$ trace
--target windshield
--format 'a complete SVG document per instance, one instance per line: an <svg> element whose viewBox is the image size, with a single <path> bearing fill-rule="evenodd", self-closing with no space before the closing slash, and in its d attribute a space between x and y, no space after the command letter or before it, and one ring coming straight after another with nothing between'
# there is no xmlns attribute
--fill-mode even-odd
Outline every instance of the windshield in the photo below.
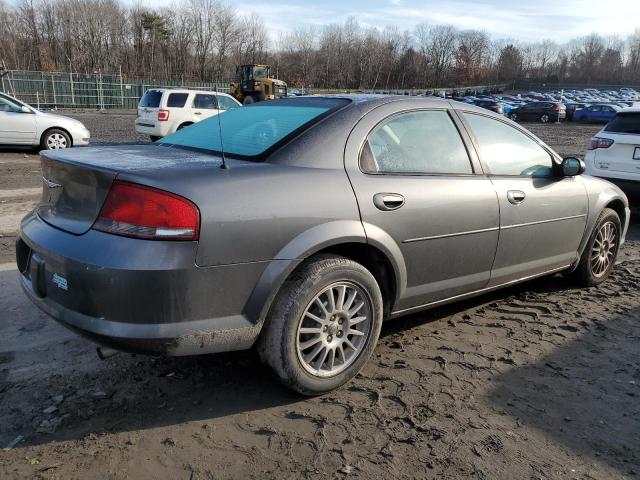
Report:
<svg viewBox="0 0 640 480"><path fill-rule="evenodd" d="M253 78L268 78L269 74L269 69L266 67L254 67L253 74Z"/></svg>
<svg viewBox="0 0 640 480"><path fill-rule="evenodd" d="M631 113L619 113L605 126L605 131L615 133L623 133L640 134L640 112L635 112Z"/></svg>
<svg viewBox="0 0 640 480"><path fill-rule="evenodd" d="M224 154L252 160L262 155L290 136L309 127L324 116L349 103L346 99L309 98L304 101L300 99L287 99L270 101L228 110L218 115L207 119L183 129L161 139L156 143L220 153L224 147Z"/></svg>

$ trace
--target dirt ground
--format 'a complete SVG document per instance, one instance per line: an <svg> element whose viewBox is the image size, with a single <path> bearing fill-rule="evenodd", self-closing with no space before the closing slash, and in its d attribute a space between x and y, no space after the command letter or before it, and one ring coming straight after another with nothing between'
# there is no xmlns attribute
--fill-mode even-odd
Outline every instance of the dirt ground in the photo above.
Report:
<svg viewBox="0 0 640 480"><path fill-rule="evenodd" d="M612 278L599 288L579 289L558 275L386 323L373 358L356 379L341 390L310 400L283 389L252 352L188 358L158 358L121 354L103 362L97 359L93 344L60 327L30 304L19 290L12 254L16 223L37 198L40 179L37 156L28 151L0 150L0 478L104 479L331 478L627 479L640 478L640 219L636 212L628 241ZM599 126L569 125L526 125L563 155L583 155L588 141ZM76 114L90 128L96 142L145 141L132 133L132 115Z"/></svg>

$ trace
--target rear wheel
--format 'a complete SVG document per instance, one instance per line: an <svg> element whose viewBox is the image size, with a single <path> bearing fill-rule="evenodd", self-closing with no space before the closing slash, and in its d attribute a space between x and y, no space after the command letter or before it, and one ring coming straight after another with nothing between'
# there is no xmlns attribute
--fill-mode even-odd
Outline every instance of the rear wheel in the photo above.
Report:
<svg viewBox="0 0 640 480"><path fill-rule="evenodd" d="M542 114L540 118L540 121L543 123L548 123L550 119L550 116L547 114Z"/></svg>
<svg viewBox="0 0 640 480"><path fill-rule="evenodd" d="M50 150L70 148L72 145L70 137L65 131L58 129L50 129L42 136L40 148L46 150Z"/></svg>
<svg viewBox="0 0 640 480"><path fill-rule="evenodd" d="M162 137L158 136L151 135L149 138L150 138L150 141L154 142L160 139Z"/></svg>
<svg viewBox="0 0 640 480"><path fill-rule="evenodd" d="M518 115L515 113L511 113L509 116L512 121L518 121Z"/></svg>
<svg viewBox="0 0 640 480"><path fill-rule="evenodd" d="M617 213L613 209L605 208L598 219L583 253L579 264L574 273L579 283L585 286L591 286L598 285L606 280L614 267L618 252L620 243L621 231L621 222Z"/></svg>
<svg viewBox="0 0 640 480"><path fill-rule="evenodd" d="M258 350L262 358L276 373L285 385L305 395L319 395L339 387L354 377L367 361L374 349L379 336L382 320L383 302L379 286L370 272L360 264L344 257L321 255L301 267L285 284L277 298L267 320L258 345Z"/></svg>
<svg viewBox="0 0 640 480"><path fill-rule="evenodd" d="M244 98L243 104L246 105L255 103L255 101L254 97L250 96L248 96Z"/></svg>

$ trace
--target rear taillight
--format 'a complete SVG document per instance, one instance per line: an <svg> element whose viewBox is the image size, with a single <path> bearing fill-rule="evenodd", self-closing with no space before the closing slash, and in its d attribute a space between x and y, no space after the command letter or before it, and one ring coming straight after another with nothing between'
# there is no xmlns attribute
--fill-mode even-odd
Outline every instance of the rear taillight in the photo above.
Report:
<svg viewBox="0 0 640 480"><path fill-rule="evenodd" d="M198 240L200 216L197 206L190 201L177 195L157 189L136 184L116 180L112 185L93 228L101 231L118 235L147 239L166 240Z"/></svg>
<svg viewBox="0 0 640 480"><path fill-rule="evenodd" d="M609 148L614 142L614 140L607 138L593 137L591 140L590 148L588 149L593 150L603 148Z"/></svg>
<svg viewBox="0 0 640 480"><path fill-rule="evenodd" d="M556 112L560 110L560 108L558 104L554 104L552 107L552 111Z"/></svg>
<svg viewBox="0 0 640 480"><path fill-rule="evenodd" d="M169 118L169 110L166 110L162 109L158 111L158 121L167 121Z"/></svg>

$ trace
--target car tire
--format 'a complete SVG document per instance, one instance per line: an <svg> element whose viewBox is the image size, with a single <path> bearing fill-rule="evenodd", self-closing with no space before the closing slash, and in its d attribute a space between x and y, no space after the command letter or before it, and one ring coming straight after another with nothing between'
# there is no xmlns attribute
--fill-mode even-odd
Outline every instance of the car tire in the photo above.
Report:
<svg viewBox="0 0 640 480"><path fill-rule="evenodd" d="M41 138L41 142L40 147L43 150L50 150L70 148L72 146L72 142L70 137L68 133L60 129L54 129L49 130L45 132Z"/></svg>
<svg viewBox="0 0 640 480"><path fill-rule="evenodd" d="M518 115L516 113L512 113L511 115L510 113L510 118L512 121L517 122L518 120Z"/></svg>
<svg viewBox="0 0 640 480"><path fill-rule="evenodd" d="M584 286L593 286L598 285L605 281L609 276L614 267L617 256L619 250L621 233L621 222L617 213L613 210L609 208L605 208L600 215L597 221L577 267L574 272L574 276L578 283Z"/></svg>
<svg viewBox="0 0 640 480"><path fill-rule="evenodd" d="M149 136L151 142L155 142L159 140L162 137L158 136L151 135L150 138Z"/></svg>
<svg viewBox="0 0 640 480"><path fill-rule="evenodd" d="M542 114L540 117L540 122L543 123L549 123L550 117L548 114Z"/></svg>
<svg viewBox="0 0 640 480"><path fill-rule="evenodd" d="M188 122L187 122L178 126L176 130L177 131L187 127L193 124L194 123Z"/></svg>
<svg viewBox="0 0 640 480"><path fill-rule="evenodd" d="M256 100L255 100L253 96L246 96L243 101L243 105L247 105L255 103Z"/></svg>
<svg viewBox="0 0 640 480"><path fill-rule="evenodd" d="M262 360L270 366L285 385L302 394L311 396L324 394L341 386L353 378L369 359L376 345L382 324L383 310L383 301L380 287L371 273L360 264L344 257L329 255L318 255L301 266L285 283L274 302L258 342L258 351ZM334 299L332 307L329 295ZM357 335L348 332L359 331Z"/></svg>

